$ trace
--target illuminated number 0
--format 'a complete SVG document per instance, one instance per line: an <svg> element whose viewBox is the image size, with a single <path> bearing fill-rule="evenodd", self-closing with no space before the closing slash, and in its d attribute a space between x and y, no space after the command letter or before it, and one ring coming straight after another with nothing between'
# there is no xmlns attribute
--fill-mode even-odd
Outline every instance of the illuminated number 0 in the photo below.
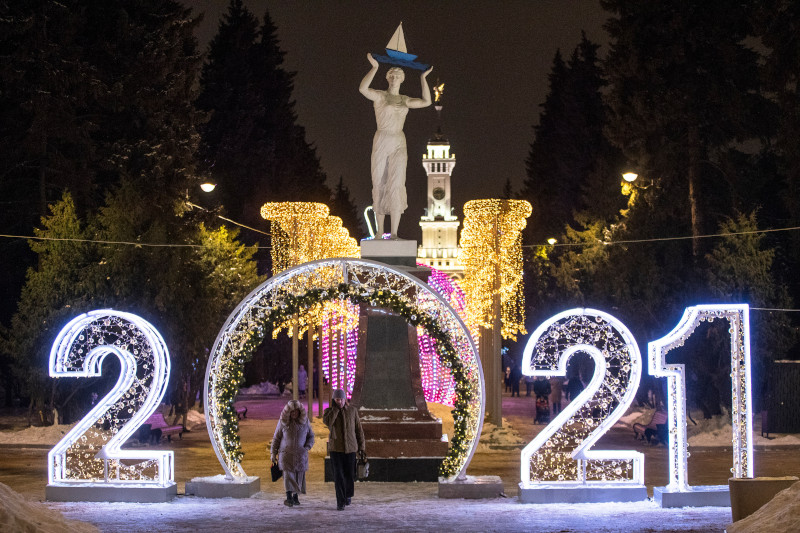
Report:
<svg viewBox="0 0 800 533"><path fill-rule="evenodd" d="M537 489L544 485L571 488L578 486L643 486L644 455L635 451L617 450L609 451L591 450L592 446L623 414L634 398L641 376L641 356L633 336L621 322L609 314L590 309L573 309L561 313L542 323L531 336L525 348L523 358L523 374L534 376L566 376L568 359L577 352L587 353L594 360L594 374L588 386L545 428L521 452L521 489Z"/></svg>
<svg viewBox="0 0 800 533"><path fill-rule="evenodd" d="M77 317L61 330L51 350L49 368L51 377L88 377L101 375L102 362L106 355L113 354L119 358L121 368L120 375L114 387L48 454L48 480L50 485L85 486L92 483L101 483L105 486L123 486L139 485L163 487L174 483L173 451L120 450L123 444L157 408L164 394L170 371L168 352L163 339L152 325L135 315L111 310L96 310Z"/></svg>

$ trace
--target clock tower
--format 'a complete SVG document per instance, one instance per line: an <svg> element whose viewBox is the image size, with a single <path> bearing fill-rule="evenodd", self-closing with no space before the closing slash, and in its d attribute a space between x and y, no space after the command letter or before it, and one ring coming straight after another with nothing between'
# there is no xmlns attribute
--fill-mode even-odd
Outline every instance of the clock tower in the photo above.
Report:
<svg viewBox="0 0 800 533"><path fill-rule="evenodd" d="M451 204L451 175L456 162L455 155L450 152L450 143L439 129L427 145L427 153L422 155L422 163L427 175L427 208L419 223L422 230L422 243L418 250L418 262L444 272L454 279L463 279L463 268L458 261L458 229L460 224L458 217L454 216ZM436 108L439 113L441 109L437 97Z"/></svg>

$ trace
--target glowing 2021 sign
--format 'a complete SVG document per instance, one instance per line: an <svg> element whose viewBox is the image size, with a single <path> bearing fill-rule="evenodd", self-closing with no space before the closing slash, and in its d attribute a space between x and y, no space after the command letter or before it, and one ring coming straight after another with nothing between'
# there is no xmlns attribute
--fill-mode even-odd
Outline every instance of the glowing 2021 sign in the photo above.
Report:
<svg viewBox="0 0 800 533"><path fill-rule="evenodd" d="M591 450L594 444L624 413L634 398L641 376L642 364L639 349L631 333L620 321L607 313L590 309L573 309L561 313L542 323L531 336L524 350L522 369L526 376L566 376L568 359L577 352L587 353L594 360L594 374L586 388L543 430L522 450L520 500L527 503L630 501L647 499L643 476L644 458L640 452L623 450Z"/></svg>
<svg viewBox="0 0 800 533"><path fill-rule="evenodd" d="M648 344L648 363L650 375L668 378L669 470L669 484L665 487L655 487L654 499L664 507L675 507L708 505L729 506L728 486L689 486L687 470L688 444L686 430L686 393L685 368L683 364L668 364L665 359L668 352L684 344L701 322L723 319L728 321L731 347L733 460L733 478L753 477L751 394L750 381L749 309L747 304L721 304L689 307L676 327L664 337Z"/></svg>
<svg viewBox="0 0 800 533"><path fill-rule="evenodd" d="M151 324L135 315L111 310L97 310L78 316L62 329L52 347L48 369L52 377L86 377L99 376L104 358L109 354L117 355L121 368L119 378L112 389L48 454L48 484L45 495L49 501L164 501L175 495L173 451L156 450L121 450L122 446L157 408L165 392L170 370L168 351L163 339Z"/></svg>

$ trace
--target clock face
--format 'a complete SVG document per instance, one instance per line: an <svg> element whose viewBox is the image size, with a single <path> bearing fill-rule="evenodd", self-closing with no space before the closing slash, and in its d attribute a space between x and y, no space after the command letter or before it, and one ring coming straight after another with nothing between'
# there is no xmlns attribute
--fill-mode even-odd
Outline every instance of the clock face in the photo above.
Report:
<svg viewBox="0 0 800 533"><path fill-rule="evenodd" d="M437 187L433 189L433 195L434 199L438 200L442 200L445 196L445 191L442 187Z"/></svg>

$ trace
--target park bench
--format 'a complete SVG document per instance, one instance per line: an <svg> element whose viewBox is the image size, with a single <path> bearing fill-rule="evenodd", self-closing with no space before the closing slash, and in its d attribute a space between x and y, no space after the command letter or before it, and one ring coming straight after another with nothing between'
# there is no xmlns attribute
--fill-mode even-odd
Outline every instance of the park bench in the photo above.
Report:
<svg viewBox="0 0 800 533"><path fill-rule="evenodd" d="M238 406L240 407L236 407L237 416L239 420L246 418L248 409L246 406Z"/></svg>
<svg viewBox="0 0 800 533"><path fill-rule="evenodd" d="M177 434L182 440L182 434L185 428L181 425L171 425L166 422L163 413L155 412L146 420L143 426L148 425L150 426L150 438L157 443L159 442L161 437L166 435L168 439L168 442L171 442L171 436Z"/></svg>
<svg viewBox="0 0 800 533"><path fill-rule="evenodd" d="M663 410L657 409L653 414L650 421L646 424L637 423L633 424L634 437L638 440L646 440L649 444L654 437L659 441L666 445L667 439L667 412Z"/></svg>

